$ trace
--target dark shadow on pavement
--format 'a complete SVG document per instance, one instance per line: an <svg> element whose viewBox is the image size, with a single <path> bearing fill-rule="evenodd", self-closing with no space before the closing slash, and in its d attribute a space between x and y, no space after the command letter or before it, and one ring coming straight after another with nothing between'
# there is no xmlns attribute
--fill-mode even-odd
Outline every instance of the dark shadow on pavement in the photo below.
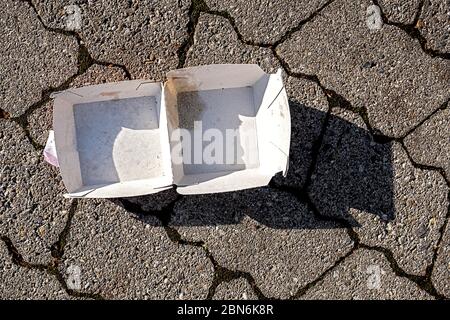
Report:
<svg viewBox="0 0 450 320"><path fill-rule="evenodd" d="M165 207L165 203L174 205L158 213L169 219L172 226L211 226L237 224L246 216L250 217L265 226L278 229L318 229L343 227L332 218L344 219L352 226L358 227L359 223L348 213L351 207L377 216L384 221L389 221L395 218L391 143L377 144L368 131L337 116L330 116L319 150L314 150L314 142L318 139L326 114L320 111L290 100L292 127L289 172L286 179L278 175L273 178L274 184L285 186L290 190L304 190L306 178L311 164L316 159L315 168L311 172L311 179L306 191L314 207L323 215L332 219L321 219L311 211L311 205L289 192L285 192L283 188L265 187L226 193L184 196L173 204L174 199L178 197L174 189L164 191L152 195L112 200L130 211L136 213L136 217L146 222L144 210L151 214L154 208L160 209Z"/></svg>

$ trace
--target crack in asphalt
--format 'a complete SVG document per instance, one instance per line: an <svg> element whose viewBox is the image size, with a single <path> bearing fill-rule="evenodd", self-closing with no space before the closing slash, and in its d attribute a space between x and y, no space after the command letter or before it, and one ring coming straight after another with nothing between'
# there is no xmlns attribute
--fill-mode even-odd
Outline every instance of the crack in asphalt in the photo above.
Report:
<svg viewBox="0 0 450 320"><path fill-rule="evenodd" d="M10 118L10 114L6 111L0 108L0 119L8 119Z"/></svg>
<svg viewBox="0 0 450 320"><path fill-rule="evenodd" d="M357 246L355 244L348 252L337 260L333 265L328 268L321 274L315 279L302 287L298 289L298 291L292 296L288 299L291 300L299 299L302 297L311 289L321 282L325 277L326 275L332 271L342 263L349 257L357 250Z"/></svg>
<svg viewBox="0 0 450 320"><path fill-rule="evenodd" d="M425 1L426 0L422 0L419 5L412 23L407 24L396 22L389 21L384 12L382 6L378 2L378 0L371 0L373 4L378 6L380 9L380 13L383 23L389 25L394 26L402 30L406 33L413 39L417 40L421 47L423 52L432 57L439 57L446 60L450 59L450 52L441 52L428 47L427 43L427 39L420 33L420 28L418 27L418 23L421 17L422 12Z"/></svg>
<svg viewBox="0 0 450 320"><path fill-rule="evenodd" d="M272 43L260 43L245 39L238 28L234 18L226 11L220 11L210 10L203 0L192 0L189 12L192 16L188 24L188 40L182 45L178 51L178 55L179 59L178 68L184 67L187 54L190 48L194 43L195 30L200 14L203 13L219 16L228 20L236 34L239 41L245 45L265 48L269 48L288 76L300 79L311 81L317 84L326 95L328 102L331 99L338 102L338 106L345 109L353 112L359 114L373 137L375 142L383 143L405 138L409 134L440 110L444 109L450 98L423 119L400 137L393 137L382 134L371 125L366 107L355 107L345 98L334 90L325 87L321 82L317 75L294 72L285 60L280 56L276 50L278 46L291 37L295 32L299 31L306 23L311 21L326 8L336 0L331 0L327 2L306 18L300 21L298 25L285 32L278 40ZM422 4L417 12L416 16L420 16Z"/></svg>
<svg viewBox="0 0 450 320"><path fill-rule="evenodd" d="M191 0L191 5L188 13L190 18L187 27L188 38L180 47L177 52L178 58L179 59L178 68L183 68L186 60L187 54L190 48L194 43L195 30L200 14L204 13L222 17L228 20L236 34L239 41L246 45L265 48L269 48L273 50L279 45L291 37L294 33L298 31L308 22L312 20L323 10L336 0L330 0L324 4L317 10L301 21L294 27L284 33L279 39L272 43L258 42L245 39L238 28L234 18L226 11L211 10L203 0Z"/></svg>
<svg viewBox="0 0 450 320"><path fill-rule="evenodd" d="M302 188L282 185L276 185L272 180L269 186L280 191L286 192L293 195L302 202L306 203L313 213L315 217L322 221L328 221L336 223L345 228L350 238L354 243L354 247L343 257L348 257L352 252L360 248L381 252L389 262L394 272L397 276L404 277L417 284L419 288L425 291L437 299L450 299L437 291L432 282L431 277L447 225L450 218L450 191L447 198L448 204L448 210L444 222L439 231L439 238L433 252L432 262L426 268L425 275L421 276L408 273L401 268L395 259L393 252L389 249L379 246L370 246L361 242L357 233L345 218L335 217L323 215L315 206L309 195L307 185ZM298 298L302 296L330 271L344 260L342 257L337 260L333 266L328 269L320 276L300 289L292 298ZM422 169L423 170L433 170L429 168Z"/></svg>
<svg viewBox="0 0 450 320"><path fill-rule="evenodd" d="M204 241L195 241L183 239L183 238L176 228L169 225L171 218L174 213L174 207L184 196L178 194L177 198L176 198L160 210L145 210L139 205L125 198L120 198L119 201L125 210L134 214L141 218L149 215L157 218L161 223L168 237L173 243L201 248L213 266L214 271L213 280L208 291L206 299L208 300L212 299L218 286L222 283L241 278L245 279L251 287L258 298L264 300L268 299L258 287L254 278L250 273L238 270L232 270L222 266L217 262L213 255L207 247Z"/></svg>
<svg viewBox="0 0 450 320"><path fill-rule="evenodd" d="M0 238L7 248L9 254L13 263L20 267L42 271L46 272L56 278L60 285L66 292L70 296L81 298L85 298L97 300L101 300L105 299L101 295L97 294L80 291L69 288L62 273L58 268L61 262L68 234L73 217L77 209L78 202L77 199L73 199L68 214L66 224L59 236L57 241L50 248L53 260L46 264L37 264L26 261L14 245L10 238L6 235L2 235Z"/></svg>
<svg viewBox="0 0 450 320"><path fill-rule="evenodd" d="M440 233L437 243L436 247L434 249L434 253L432 259L432 261L426 270L426 276L430 279L431 279L434 268L435 263L438 257L441 246L444 236L445 231L450 220L450 189L447 196L447 197L448 202L447 213L443 223L439 231Z"/></svg>
<svg viewBox="0 0 450 320"><path fill-rule="evenodd" d="M127 79L131 79L131 75L125 65L121 64L102 61L94 59L89 53L88 49L84 44L82 37L76 32L63 29L50 27L45 24L37 9L32 1L33 0L21 0L21 2L27 3L33 10L44 29L48 31L66 36L75 38L79 47L78 60L78 71L75 77L85 72L91 65L96 64L104 66L108 66L115 67L122 69L125 74Z"/></svg>
<svg viewBox="0 0 450 320"><path fill-rule="evenodd" d="M293 34L301 29L307 22L311 21L326 8L336 0L329 0L316 10L307 17L303 19L295 26L285 32L279 39L274 42L270 43L264 42L258 42L250 40L246 40L239 30L236 23L234 18L226 11L208 10L202 12L223 17L229 20L232 27L236 33L238 38L242 43L246 45L267 48L276 48L276 47L292 37Z"/></svg>
<svg viewBox="0 0 450 320"><path fill-rule="evenodd" d="M192 46L194 42L194 38L195 30L201 12L204 12L210 9L203 0L191 0L191 4L188 11L189 19L188 23L186 27L186 31L188 35L187 39L185 40L177 50L178 62L177 68L183 68L186 60L188 50Z"/></svg>
<svg viewBox="0 0 450 320"><path fill-rule="evenodd" d="M421 276L408 273L401 268L395 259L393 252L389 249L379 246L370 246L361 242L357 233L353 228L349 221L344 218L328 216L321 214L310 197L309 192L309 182L302 187L297 187L285 185L278 185L273 180L269 183L269 187L294 195L300 202L306 203L309 208L313 213L315 217L321 221L327 221L336 223L346 229L350 239L354 242L354 246L344 257L348 256L354 251L360 248L381 252L389 262L394 272L397 276L404 277L417 284L419 288L425 291L437 299L449 299L437 291L431 279L432 274L442 242L445 230L450 218L450 190L447 198L448 204L448 210L442 226L440 227L438 240L434 249L431 263L426 268L425 275ZM446 176L445 172L442 168L419 164L414 161L401 140L401 145L406 152L409 160L414 167L423 170L435 171L441 174L450 189L450 184ZM330 271L344 260L342 257L337 260L333 266L327 269L324 273L314 280L298 290L298 291L292 298L296 299L302 296ZM313 147L314 152L312 161L307 174L310 175L314 172L323 139L321 131L320 137L314 142ZM326 130L328 121L324 121L324 126L321 130ZM328 113L335 107L330 105Z"/></svg>
<svg viewBox="0 0 450 320"><path fill-rule="evenodd" d="M32 145L35 150L39 152L43 150L44 146L36 141L29 131L29 124L28 117L35 111L51 100L51 94L68 89L71 83L78 77L85 73L90 66L97 65L120 68L124 72L126 79L131 80L131 74L124 65L97 60L92 57L84 44L80 35L73 31L68 31L63 29L48 27L43 21L36 8L31 0L22 0L19 2L27 3L32 9L36 15L38 20L46 31L63 35L69 37L75 38L78 46L77 63L77 72L71 76L58 86L46 88L42 91L40 100L32 104L25 112L18 116L12 117L4 110L0 109L0 119L8 119L17 123L23 130L28 140Z"/></svg>
<svg viewBox="0 0 450 320"><path fill-rule="evenodd" d="M423 170L434 171L439 173L444 179L449 189L450 187L450 181L447 176L446 171L441 167L424 164L416 162L411 155L405 144L403 140L399 141L399 142L403 149L404 149L407 156L412 165L416 168Z"/></svg>
<svg viewBox="0 0 450 320"><path fill-rule="evenodd" d="M410 274L403 270L399 265L396 260L392 251L386 248L379 246L370 246L362 243L358 246L365 249L379 252L383 254L389 263L396 276L405 278L415 283L418 287L426 292L435 298L439 300L448 300L449 298L438 292L431 280L431 271L433 268L433 266L428 266L427 271L425 275L418 275ZM428 272L429 269L431 270Z"/></svg>
<svg viewBox="0 0 450 320"><path fill-rule="evenodd" d="M227 19L236 33L238 38L243 44L257 47L270 48L284 70L289 76L314 82L318 85L325 94L328 102L329 108L319 136L314 143L312 161L308 170L306 182L303 187L276 185L272 180L268 187L295 195L298 200L306 203L317 218L323 220L331 221L345 228L354 245L345 255L341 257L318 277L299 289L290 299L296 299L302 296L324 278L331 271L343 262L357 250L362 248L379 252L385 256L394 272L397 276L404 277L415 283L423 290L439 300L447 298L436 290L431 280L431 276L450 215L450 192L448 196L448 211L444 223L440 229L440 236L434 251L431 264L427 266L425 275L421 276L409 274L398 265L391 250L377 246L369 246L360 242L359 237L347 220L341 218L322 215L315 206L308 193L311 177L314 172L325 132L327 128L332 108L339 107L354 112L361 117L375 141L379 143L400 142L413 166L420 169L436 171L440 173L450 187L449 181L442 168L422 164L415 162L404 144L403 139L419 127L437 112L446 108L448 101L439 107L401 137L391 137L381 134L371 126L366 107L357 108L352 106L350 102L336 92L323 86L317 76L292 72L289 66L276 52L276 47L288 39L308 22L312 20L324 9L335 0L330 0L309 16L301 21L273 43L261 43L245 40L238 28L233 17L226 11L216 11L210 10L203 0L192 0L189 10L189 21L186 27L188 37L177 50L178 60L178 68L184 67L188 51L194 43L195 30L201 13L206 13L223 17ZM177 230L169 225L175 204L183 197L181 195L161 210L144 210L139 206L126 199L119 199L124 209L138 215L152 215L159 219L171 241L178 244L198 247L202 248L214 267L214 275L212 283L208 291L207 299L211 299L214 295L217 287L222 283L235 279L243 278L248 282L259 299L268 299L257 286L254 278L250 273L237 270L231 270L219 265L203 241L192 241L183 239ZM68 88L71 82L94 64L117 67L123 70L127 78L131 80L131 74L124 65L98 61L92 58L78 33L61 29L48 27L44 23L31 0L21 0L31 6L44 28L48 31L74 37L78 45L78 71L57 87L51 87L42 91L40 100L32 105L21 115L17 117L10 117L9 113L0 108L0 119L6 119L14 121L23 129L29 141L38 152L44 147L37 143L29 132L28 125L28 116L50 100L51 94ZM61 285L69 295L82 298L103 299L100 295L75 291L68 288L63 276L57 268L63 255L67 236L76 207L77 203L74 199L66 224L57 241L50 248L54 261L47 264L33 264L25 261L8 237L3 235L1 239L5 244L14 263L22 267L46 271L57 278ZM382 11L377 0L372 2L380 7L383 22L399 28L405 32L412 38L418 40L423 51L433 57L450 58L449 53L440 53L427 47L426 39L422 36L416 26L421 14L424 1L421 2L412 24L405 24L390 22Z"/></svg>

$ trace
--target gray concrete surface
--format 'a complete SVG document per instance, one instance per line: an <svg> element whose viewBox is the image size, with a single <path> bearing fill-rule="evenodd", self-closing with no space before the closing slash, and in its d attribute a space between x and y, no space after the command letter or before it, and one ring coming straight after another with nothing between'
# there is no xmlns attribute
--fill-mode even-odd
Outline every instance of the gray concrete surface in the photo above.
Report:
<svg viewBox="0 0 450 320"><path fill-rule="evenodd" d="M72 299L61 286L56 279L45 271L41 271L18 266L19 265L14 264L8 256L8 252L5 244L0 242L0 295L3 300L30 300L61 299Z"/></svg>
<svg viewBox="0 0 450 320"><path fill-rule="evenodd" d="M15 116L20 115L32 105L40 100L42 91L51 87L58 87L69 77L76 74L77 70L76 64L78 46L74 38L64 36L56 32L48 31L40 22L37 15L28 4L15 1L7 1L2 7L0 13L0 25L2 44L0 53L2 58L0 83L1 101L2 109Z"/></svg>
<svg viewBox="0 0 450 320"><path fill-rule="evenodd" d="M413 23L415 17L420 7L421 0L379 0L378 3L382 9L387 19L395 23L408 24Z"/></svg>
<svg viewBox="0 0 450 320"><path fill-rule="evenodd" d="M389 263L381 253L361 249L356 251L332 271L330 272L322 279L302 298L307 299L352 299L356 300L367 299L379 299L383 300L387 299L391 300L404 299L415 300L432 299L432 297L419 289L415 284L402 277L398 277L392 269Z"/></svg>
<svg viewBox="0 0 450 320"><path fill-rule="evenodd" d="M375 143L367 132L361 119L351 112L336 108L332 112L333 117L327 127L311 187L311 198L321 213L332 216L347 217L355 220L358 225L355 229L364 243L374 246L382 246L391 250L400 266L409 273L424 275L426 267L431 263L433 255L440 233L440 229L445 221L448 208L448 187L444 178L437 172L415 168L410 162L403 148L397 142L382 144ZM341 181L336 182L338 176Z"/></svg>
<svg viewBox="0 0 450 320"><path fill-rule="evenodd" d="M63 274L71 273L70 266L76 266L80 267L83 290L99 294L107 299L205 299L213 276L213 267L202 248L181 245L171 242L160 223L155 218L151 216L141 220L134 218L127 212L108 200L80 200L69 231L63 258L64 262L60 267Z"/></svg>
<svg viewBox="0 0 450 320"><path fill-rule="evenodd" d="M450 63L446 60L431 57L421 50L419 43L402 30L396 27L384 24L380 30L369 30L365 20L366 8L370 5L370 1L336 1L329 6L315 19L306 25L278 47L277 51L294 72L317 75L323 85L338 92L356 108L366 108L371 126L389 136L401 137L447 100L449 95L448 87L450 72Z"/></svg>
<svg viewBox="0 0 450 320"><path fill-rule="evenodd" d="M433 283L435 283L438 290L448 297L450 294L450 283L448 280L450 276L450 262L448 257L450 256L450 228L448 224L447 227L444 231L442 243L440 247L437 252L437 260L435 264L435 268L433 269L432 276Z"/></svg>
<svg viewBox="0 0 450 320"><path fill-rule="evenodd" d="M382 25L367 24L369 1L262 1L250 5L239 1L99 1L7 0L0 10L0 81L0 299L245 299L270 298L319 299L450 299L449 166L449 90L448 7L445 1L379 1ZM269 73L281 68L289 98L292 128L288 177L275 176L269 186L243 191L209 195L179 196L173 189L142 197L107 200L69 200L62 197L65 192L58 170L43 161L42 149L51 126L52 102L49 94L72 87L133 78L164 80L164 74L173 68L213 63L256 63Z"/></svg>
<svg viewBox="0 0 450 320"><path fill-rule="evenodd" d="M212 298L219 300L230 300L228 299L237 300L256 300L257 298L251 287L245 279L235 279L228 282L222 282L217 288L215 294Z"/></svg>
<svg viewBox="0 0 450 320"><path fill-rule="evenodd" d="M56 242L65 225L70 207L70 200L63 198L64 187L57 170L44 162L40 153L34 150L32 146L26 138L21 128L13 122L2 120L0 124L1 131L0 148L0 155L1 171L0 175L1 187L1 203L2 211L0 215L0 228L2 236L9 236L25 259L37 263L44 263L51 258L50 246Z"/></svg>
<svg viewBox="0 0 450 320"><path fill-rule="evenodd" d="M427 41L429 47L434 50L444 53L450 51L450 30L449 26L450 14L450 7L448 1L445 0L433 1L428 0L424 2L423 11L421 15L421 19L423 22L423 28L420 28L420 32Z"/></svg>
<svg viewBox="0 0 450 320"><path fill-rule="evenodd" d="M189 3L185 1L172 0L156 1L145 0L133 1L107 0L109 1L79 1L78 7L82 13L81 18L81 28L77 31L93 58L97 60L126 66L133 78L138 79L143 78L161 81L168 70L176 68L178 62L177 49L187 38L187 33L184 27L189 19L188 13ZM69 13L67 6L77 2L71 1L33 1L43 20L49 26L68 30L67 17Z"/></svg>
<svg viewBox="0 0 450 320"><path fill-rule="evenodd" d="M300 22L307 19L328 2L326 0L302 1L292 1L284 0L280 1L266 0L260 0L253 2L248 2L236 0L221 1L219 0L207 0L206 3L209 6L210 10L226 12L236 21L236 25L241 33L247 41L258 43L273 43L282 38L285 33L298 26Z"/></svg>
<svg viewBox="0 0 450 320"><path fill-rule="evenodd" d="M189 66L218 63L255 63L259 65L267 72L275 72L280 65L269 49L246 45L239 41L238 37L229 21L225 17L202 13L199 18L195 31L193 39L193 44L188 51L185 66Z"/></svg>
<svg viewBox="0 0 450 320"><path fill-rule="evenodd" d="M299 202L294 196L266 188L225 194L185 197L174 207L174 215L170 224L177 228L183 238L193 241L204 241L206 246L220 265L232 270L244 271L252 274L258 286L266 297L287 298L335 263L340 258L351 250L353 243L344 229L338 227L332 222L320 222L304 203Z"/></svg>
<svg viewBox="0 0 450 320"><path fill-rule="evenodd" d="M405 139L405 144L410 152L412 158L415 162L425 164L436 167L441 168L445 171L447 178L450 177L450 110L447 105L447 109L441 111L431 117Z"/></svg>

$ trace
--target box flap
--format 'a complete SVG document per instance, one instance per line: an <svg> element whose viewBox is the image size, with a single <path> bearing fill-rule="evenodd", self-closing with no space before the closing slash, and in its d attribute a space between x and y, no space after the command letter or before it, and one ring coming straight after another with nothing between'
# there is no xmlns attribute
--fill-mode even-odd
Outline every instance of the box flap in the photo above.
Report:
<svg viewBox="0 0 450 320"><path fill-rule="evenodd" d="M98 185L90 187L83 187L70 193L64 194L64 197L69 198L108 198L129 197L138 196L155 193L172 188L173 185L160 186L167 180L162 178L160 181L156 181L142 180L125 182L106 185Z"/></svg>
<svg viewBox="0 0 450 320"><path fill-rule="evenodd" d="M176 190L178 193L187 195L190 194L203 194L223 192L243 190L244 189L266 186L271 180L272 176L268 176L256 169L252 169L246 170L232 172L226 175L216 174L211 173L195 176L185 176L179 183Z"/></svg>
<svg viewBox="0 0 450 320"><path fill-rule="evenodd" d="M288 169L288 165L291 131L291 125L289 105L285 88L282 80L281 69L279 69L276 74L271 74L265 89L261 104L256 117L257 125L257 131L259 146L259 153L261 166L261 170L267 175L272 176L279 172L283 172L284 177Z"/></svg>

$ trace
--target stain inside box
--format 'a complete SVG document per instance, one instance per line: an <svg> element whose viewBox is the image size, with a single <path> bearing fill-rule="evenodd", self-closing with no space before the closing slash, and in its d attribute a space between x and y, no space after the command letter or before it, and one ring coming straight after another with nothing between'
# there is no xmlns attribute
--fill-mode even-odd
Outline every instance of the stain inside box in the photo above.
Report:
<svg viewBox="0 0 450 320"><path fill-rule="evenodd" d="M194 128L194 121L199 120L204 106L198 92L199 83L189 74L184 74L181 76L177 76L169 77L167 82L165 84L165 96L168 122L171 124L172 128L184 128L189 130Z"/></svg>
<svg viewBox="0 0 450 320"><path fill-rule="evenodd" d="M194 128L194 121L201 121L201 116L205 106L203 100L200 96L199 91L192 91L190 92L182 92L177 94L177 101L179 116L179 127L190 130Z"/></svg>

